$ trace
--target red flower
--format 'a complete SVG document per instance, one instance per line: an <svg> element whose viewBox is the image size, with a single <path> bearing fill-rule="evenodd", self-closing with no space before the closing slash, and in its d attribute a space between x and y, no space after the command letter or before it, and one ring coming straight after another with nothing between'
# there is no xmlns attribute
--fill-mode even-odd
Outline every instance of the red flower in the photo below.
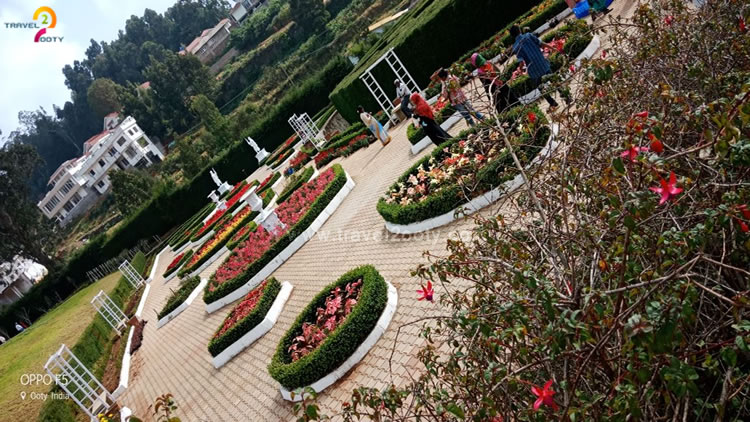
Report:
<svg viewBox="0 0 750 422"><path fill-rule="evenodd" d="M663 145L661 141L652 133L648 133L648 137L651 141L651 142L650 146L652 151L656 152L657 154L661 154L663 151Z"/></svg>
<svg viewBox="0 0 750 422"><path fill-rule="evenodd" d="M641 147L631 146L630 148L622 152L621 155L622 158L629 158L631 162L635 162L639 153L649 151L649 147Z"/></svg>
<svg viewBox="0 0 750 422"><path fill-rule="evenodd" d="M671 26L674 20L674 17L671 15L669 15L664 18L664 22L667 26Z"/></svg>
<svg viewBox="0 0 750 422"><path fill-rule="evenodd" d="M750 229L747 224L743 221L739 221L738 219L740 226L740 227L743 233L747 233Z"/></svg>
<svg viewBox="0 0 750 422"><path fill-rule="evenodd" d="M537 117L535 113L533 112L529 112L527 115L528 119L532 125L533 124L536 122Z"/></svg>
<svg viewBox="0 0 750 422"><path fill-rule="evenodd" d="M739 25L739 31L743 33L746 32L746 25L743 17L740 17L738 27Z"/></svg>
<svg viewBox="0 0 750 422"><path fill-rule="evenodd" d="M421 295L418 298L419 301L425 300L425 299L431 302L433 301L433 296L434 292L431 281L428 280L427 285L426 287L422 286L421 285L422 289L418 290L417 289L417 293Z"/></svg>
<svg viewBox="0 0 750 422"><path fill-rule="evenodd" d="M573 73L576 71L576 68L574 64L572 64L569 68L570 72Z"/></svg>
<svg viewBox="0 0 750 422"><path fill-rule="evenodd" d="M633 116L635 117L642 118L640 119L645 119L649 117L649 112L647 111L644 111L637 113Z"/></svg>
<svg viewBox="0 0 750 422"><path fill-rule="evenodd" d="M745 218L750 220L750 210L746 204L743 204L736 207L740 210L744 217Z"/></svg>
<svg viewBox="0 0 750 422"><path fill-rule="evenodd" d="M550 407L555 411L557 411L558 407L553 398L555 392L550 388L554 381L551 379L546 383L542 389L536 386L532 386L531 390L533 394L537 397L533 405L534 410L538 410L543 404Z"/></svg>
<svg viewBox="0 0 750 422"><path fill-rule="evenodd" d="M650 187L650 190L661 195L659 206L670 200L679 194L684 190L684 189L676 187L676 178L674 172L672 171L669 178L669 182L666 182L662 177L660 180L661 187Z"/></svg>
<svg viewBox="0 0 750 422"><path fill-rule="evenodd" d="M607 51L606 50L602 50L601 55L602 58L606 58L607 54Z"/></svg>

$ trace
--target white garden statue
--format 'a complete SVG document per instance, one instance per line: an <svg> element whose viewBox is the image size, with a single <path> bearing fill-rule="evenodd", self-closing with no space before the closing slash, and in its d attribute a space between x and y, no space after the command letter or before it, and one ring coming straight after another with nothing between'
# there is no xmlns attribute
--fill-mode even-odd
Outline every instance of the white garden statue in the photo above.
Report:
<svg viewBox="0 0 750 422"><path fill-rule="evenodd" d="M215 184L219 187L218 188L219 193L223 195L224 193L229 191L232 187L227 183L226 182L222 182L218 175L216 171L212 168L210 171L210 175Z"/></svg>
<svg viewBox="0 0 750 422"><path fill-rule="evenodd" d="M252 137L248 136L245 140L248 145L253 148L253 149L256 153L256 158L258 161L260 163L270 155L265 149L261 149Z"/></svg>

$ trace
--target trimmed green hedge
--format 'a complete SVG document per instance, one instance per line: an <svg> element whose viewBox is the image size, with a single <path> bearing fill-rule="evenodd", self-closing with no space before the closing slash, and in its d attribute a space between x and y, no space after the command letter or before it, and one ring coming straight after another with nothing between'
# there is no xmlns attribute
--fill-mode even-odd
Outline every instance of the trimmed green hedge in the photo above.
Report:
<svg viewBox="0 0 750 422"><path fill-rule="evenodd" d="M187 220L175 230L168 240L167 245L172 246L182 239L185 235L185 231L186 231L198 221L201 220L211 211L215 208L215 204L212 202L205 205L202 209Z"/></svg>
<svg viewBox="0 0 750 422"><path fill-rule="evenodd" d="M379 109L378 105L359 77L362 73L389 49L393 48L405 66L420 86L427 86L431 74L438 68L452 62L466 51L467 46L477 45L541 2L533 0L511 2L492 0L435 0L420 2L405 15L384 35L358 64L356 68L331 93L330 98L344 118L351 122L357 121L356 107L361 104L367 109ZM382 63L371 72L390 98L395 98L395 88L392 83L394 76L387 64Z"/></svg>
<svg viewBox="0 0 750 422"><path fill-rule="evenodd" d="M191 258L194 252L193 250L189 250L189 251L185 253L176 266L170 270L164 272L163 277L165 278L169 276L173 273L180 270L182 266L183 265Z"/></svg>
<svg viewBox="0 0 750 422"><path fill-rule="evenodd" d="M426 136L427 136L422 127L415 127L412 123L407 128L407 137L410 143L414 145L418 143ZM449 104L444 107L440 112L435 115L435 121L440 125L457 111Z"/></svg>
<svg viewBox="0 0 750 422"><path fill-rule="evenodd" d="M229 294L240 287L264 267L295 239L305 231L322 212L344 186L347 180L346 174L341 166L337 164L332 167L335 174L334 178L324 191L315 201L311 206L307 213L259 258L249 266L245 272L232 279L227 281L216 287L214 291L210 291L207 286L204 296L204 302L208 304L213 302Z"/></svg>
<svg viewBox="0 0 750 422"><path fill-rule="evenodd" d="M307 167L300 173L295 173L290 180L288 185L284 189L277 199L277 205L283 202L291 196L294 192L311 178L314 173L314 169L311 167Z"/></svg>
<svg viewBox="0 0 750 422"><path fill-rule="evenodd" d="M367 265L352 270L341 276L338 280L324 288L308 305L300 314L281 340L268 368L270 375L289 391L310 385L333 371L351 356L373 330L386 306L388 298L388 284L373 266ZM307 355L293 362L288 351L294 338L300 335L303 323L315 321L317 308L325 306L325 300L336 287L344 287L347 283L355 281L360 278L364 279L359 300L349 315L318 347Z"/></svg>
<svg viewBox="0 0 750 422"><path fill-rule="evenodd" d="M409 224L426 220L447 213L466 202L464 193L458 184L453 184L429 195L424 201L405 205L393 203L389 204L381 197L377 205L377 211L386 221L396 224ZM516 173L511 155L507 152L497 157L480 170L476 176L478 184L477 189L490 190L515 177ZM543 126L537 131L535 139L528 139L528 134L518 140L519 145L524 145L516 151L523 164L530 162L545 145L551 132L547 126ZM442 161L443 150L462 139L465 132L461 136L454 138L442 144L416 163L399 177L395 184L406 182L410 175L415 174L421 166L428 162L432 158ZM529 110L523 107L516 107L505 114L502 120L513 122ZM537 107L532 109L537 115L537 125L546 125L547 121L543 114Z"/></svg>
<svg viewBox="0 0 750 422"><path fill-rule="evenodd" d="M262 296L251 313L241 320L236 322L233 327L228 330L221 336L217 338L213 336L208 345L208 350L212 356L216 356L254 328L263 321L279 293L281 289L281 285L276 278L272 277L267 280ZM216 331L214 335L220 331L226 319L225 319ZM234 311L234 309L227 315L228 319Z"/></svg>
<svg viewBox="0 0 750 422"><path fill-rule="evenodd" d="M279 179L281 177L281 173L279 172L275 172L269 182L265 184L261 190L256 190L256 194L260 196L260 194L261 194L272 187Z"/></svg>
<svg viewBox="0 0 750 422"><path fill-rule="evenodd" d="M226 245L234 234L242 227L249 222L250 222L260 213L256 211L252 211L247 215L246 215L234 229L222 240L218 242L202 257L191 266L188 267L187 264L182 268L178 274L181 277L199 268L216 253L220 251L222 247ZM204 243L210 242L218 234L218 230L215 234ZM197 249L195 253L199 253L200 248Z"/></svg>
<svg viewBox="0 0 750 422"><path fill-rule="evenodd" d="M360 122L356 122L350 125L347 129L340 133L332 137L328 141L323 148L324 150L335 146L337 144L343 139L350 136L351 134L356 132L358 133L367 128L360 120Z"/></svg>
<svg viewBox="0 0 750 422"><path fill-rule="evenodd" d="M177 308L186 300L193 290L195 290L200 283L200 278L197 275L184 281L177 290L172 293L158 315L158 319L162 319Z"/></svg>
<svg viewBox="0 0 750 422"><path fill-rule="evenodd" d="M264 209L268 207L272 200L276 195L275 191L271 189L266 189L263 194L261 198L262 200L262 205Z"/></svg>

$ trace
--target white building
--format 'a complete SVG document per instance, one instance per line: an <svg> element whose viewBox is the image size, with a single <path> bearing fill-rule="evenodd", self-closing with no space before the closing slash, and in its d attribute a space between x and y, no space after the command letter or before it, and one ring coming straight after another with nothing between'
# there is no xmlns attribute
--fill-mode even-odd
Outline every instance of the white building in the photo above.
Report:
<svg viewBox="0 0 750 422"><path fill-rule="evenodd" d="M0 264L0 305L9 305L21 298L33 285L44 277L47 273L47 269L43 266L31 260L22 258L16 256L13 261Z"/></svg>
<svg viewBox="0 0 750 422"><path fill-rule="evenodd" d="M89 209L99 197L107 193L111 185L107 173L112 169L122 170L135 167L142 168L163 160L164 155L139 127L133 117L127 117L121 123L116 112L104 117L104 131L90 138L84 145L84 155L65 162L53 173L48 183L50 190L37 205L48 218L57 220L62 227L76 217Z"/></svg>
<svg viewBox="0 0 750 422"><path fill-rule="evenodd" d="M240 23L246 18L259 8L264 5L266 0L241 0L237 1L230 11L230 18L236 23Z"/></svg>

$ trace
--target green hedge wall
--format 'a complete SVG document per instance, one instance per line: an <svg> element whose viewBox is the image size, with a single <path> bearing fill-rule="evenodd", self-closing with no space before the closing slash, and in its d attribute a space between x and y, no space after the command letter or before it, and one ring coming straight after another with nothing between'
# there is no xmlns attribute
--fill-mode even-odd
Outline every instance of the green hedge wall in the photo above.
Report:
<svg viewBox="0 0 750 422"><path fill-rule="evenodd" d="M208 345L208 350L212 356L216 356L227 348L262 322L279 293L281 289L281 285L276 278L272 277L268 279L261 298L251 313L241 320L236 322L234 326L228 330L221 336L217 338L213 336ZM215 332L218 333L226 320L226 318ZM228 319L234 311L234 309L227 315Z"/></svg>
<svg viewBox="0 0 750 422"><path fill-rule="evenodd" d="M182 304L188 297L193 290L195 290L200 283L200 278L197 275L184 281L177 290L172 293L158 315L158 320L163 318Z"/></svg>
<svg viewBox="0 0 750 422"><path fill-rule="evenodd" d="M481 0L434 0L421 2L404 16L399 21L392 29L388 31L358 64L355 70L340 83L331 94L330 98L344 118L351 122L357 120L356 107L361 104L367 109L379 109L378 105L363 83L358 79L364 70L390 48L394 48L396 53L419 85L426 88L430 76L437 68L448 65L465 52L468 46L475 46L538 4L540 0L513 1ZM390 98L395 98L394 76L388 65L383 63L374 69L373 73Z"/></svg>
<svg viewBox="0 0 750 422"><path fill-rule="evenodd" d="M349 358L372 331L386 306L388 287L386 282L374 267L367 265L352 270L341 276L338 280L324 288L308 305L300 314L281 340L268 368L270 375L286 388L290 390L307 386L333 371ZM292 363L288 351L294 338L300 335L303 323L315 321L317 308L325 306L325 299L335 287L343 287L348 283L360 278L364 279L359 300L344 322L340 325L312 352Z"/></svg>
<svg viewBox="0 0 750 422"><path fill-rule="evenodd" d="M281 252L285 248L309 227L346 183L347 179L346 174L343 169L339 164L335 164L332 168L335 174L334 179L319 197L315 201L311 206L307 213L275 243L261 257L251 264L244 273L216 287L214 291L209 291L210 282L205 291L204 298L205 303L211 303L229 294L241 286L259 271Z"/></svg>

